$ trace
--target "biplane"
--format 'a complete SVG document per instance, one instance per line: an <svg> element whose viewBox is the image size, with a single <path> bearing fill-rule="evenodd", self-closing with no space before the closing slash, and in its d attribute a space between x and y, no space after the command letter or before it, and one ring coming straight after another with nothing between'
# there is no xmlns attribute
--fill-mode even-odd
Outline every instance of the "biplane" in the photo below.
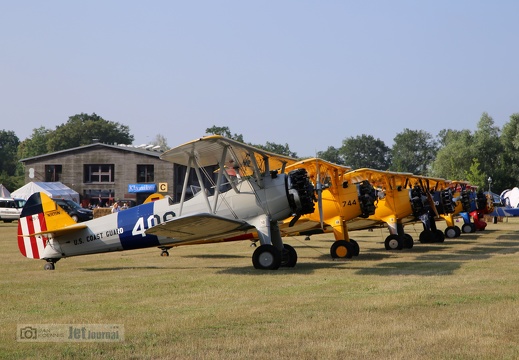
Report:
<svg viewBox="0 0 519 360"><path fill-rule="evenodd" d="M283 236L296 235L310 235L322 233L333 233L335 238L330 248L331 258L350 258L359 254L360 249L358 243L349 237L347 222L352 222L373 215L375 211L375 190L366 179L355 183L350 176L351 168L331 163L318 158L309 158L287 166L287 170L305 168L316 190L318 206L313 213L304 215L299 218L286 219L280 227Z"/></svg>
<svg viewBox="0 0 519 360"><path fill-rule="evenodd" d="M46 260L45 270L54 270L56 262L62 258L90 254L154 247L167 251L168 246L193 243L214 242L219 239L246 238L251 232L257 234L261 245L253 252L252 261L256 269L276 269L282 266L293 267L297 261L297 254L293 247L283 243L278 222L293 216L297 217L314 212L314 189L305 169L286 170L286 166L297 160L265 151L216 135L201 138L168 150L161 155L162 159L188 167L180 201L176 203L168 196L115 213L81 223L75 223L70 216L44 193L35 193L28 200L22 211L18 227L18 244L20 252L26 257ZM188 200L187 185L191 168L196 173L201 190ZM219 169L211 187L205 187L202 178L207 174L205 168L210 165L217 165Z"/></svg>
<svg viewBox="0 0 519 360"><path fill-rule="evenodd" d="M413 248L414 240L410 234L405 233L403 225L420 220L424 225L424 230L420 235L420 242L441 242L445 238L443 232L437 229L431 220L432 214L438 214L432 196L427 189L427 183L424 177L417 176L411 173L386 171L364 168L351 171L349 175L354 182L367 181L375 188L377 197L375 213L364 219L357 219L347 228L354 230L376 227L382 225L387 225L390 234L385 238L384 245L386 250L400 250L406 248Z"/></svg>
<svg viewBox="0 0 519 360"><path fill-rule="evenodd" d="M463 200L463 211L459 212L460 217L463 219L464 223L461 229L463 233L472 233L476 231L481 231L486 228L487 224L483 219L485 214L490 214L494 209L493 200L490 195L486 195L475 186L466 181L452 181L452 186L456 188L455 199L458 192Z"/></svg>

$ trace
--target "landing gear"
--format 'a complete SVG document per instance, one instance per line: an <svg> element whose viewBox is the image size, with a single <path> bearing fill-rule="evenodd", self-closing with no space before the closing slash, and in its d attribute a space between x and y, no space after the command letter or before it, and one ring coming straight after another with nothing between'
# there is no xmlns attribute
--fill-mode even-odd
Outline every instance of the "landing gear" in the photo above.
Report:
<svg viewBox="0 0 519 360"><path fill-rule="evenodd" d="M331 245L330 252L332 258L352 258L354 251L354 245L353 245L349 242L345 240L337 240Z"/></svg>
<svg viewBox="0 0 519 360"><path fill-rule="evenodd" d="M436 229L438 230L430 231L425 230L420 233L420 238L419 238L421 243L440 243L444 242L445 238L445 237L444 233L440 230Z"/></svg>
<svg viewBox="0 0 519 360"><path fill-rule="evenodd" d="M411 235L407 234L404 234L403 237L404 237L403 244L403 248L412 249L414 245L414 241Z"/></svg>
<svg viewBox="0 0 519 360"><path fill-rule="evenodd" d="M168 257L169 255L169 253L167 249L162 249L161 256L164 257Z"/></svg>
<svg viewBox="0 0 519 360"><path fill-rule="evenodd" d="M404 241L403 237L400 236L395 234L391 234L386 238L384 243L385 245L385 249L388 250L399 250L403 249L404 245Z"/></svg>
<svg viewBox="0 0 519 360"><path fill-rule="evenodd" d="M254 268L258 269L267 270L277 270L281 266L282 258L282 254L275 246L267 244L257 247L253 254L252 259Z"/></svg>
<svg viewBox="0 0 519 360"><path fill-rule="evenodd" d="M290 245L286 244L283 244L284 248L282 256L281 265L279 266L284 267L293 267L296 265L297 261L297 253L294 248Z"/></svg>
<svg viewBox="0 0 519 360"><path fill-rule="evenodd" d="M353 246L353 250L352 255L354 256L358 256L360 252L360 248L356 240L350 239L349 241L352 246Z"/></svg>
<svg viewBox="0 0 519 360"><path fill-rule="evenodd" d="M461 229L463 233L474 233L476 230L476 228L474 224L470 223L465 223L464 225L463 223L462 229Z"/></svg>
<svg viewBox="0 0 519 360"><path fill-rule="evenodd" d="M446 228L444 233L446 238L453 238L458 237L461 235L461 231L459 227L457 226L450 226Z"/></svg>
<svg viewBox="0 0 519 360"><path fill-rule="evenodd" d="M48 261L44 266L44 270L55 270L55 262L51 261Z"/></svg>

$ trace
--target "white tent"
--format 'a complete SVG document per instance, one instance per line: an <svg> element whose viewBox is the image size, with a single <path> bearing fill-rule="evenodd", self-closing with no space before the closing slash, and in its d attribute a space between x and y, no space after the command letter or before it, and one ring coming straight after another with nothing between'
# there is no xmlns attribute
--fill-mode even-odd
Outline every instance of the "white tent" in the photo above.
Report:
<svg viewBox="0 0 519 360"><path fill-rule="evenodd" d="M11 194L10 193L7 189L3 184L0 184L0 197L3 198L11 198Z"/></svg>
<svg viewBox="0 0 519 360"><path fill-rule="evenodd" d="M54 199L69 199L79 203L80 199L78 193L60 182L31 182L27 184L11 193L11 197L16 198L23 199L27 200L31 195L37 192L44 192L50 197Z"/></svg>

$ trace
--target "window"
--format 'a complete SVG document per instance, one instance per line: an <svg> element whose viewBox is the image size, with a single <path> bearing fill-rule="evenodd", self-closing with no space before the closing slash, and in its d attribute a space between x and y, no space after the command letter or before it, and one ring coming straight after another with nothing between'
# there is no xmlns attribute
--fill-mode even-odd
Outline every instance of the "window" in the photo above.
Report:
<svg viewBox="0 0 519 360"><path fill-rule="evenodd" d="M140 183L145 183L154 182L154 165L137 165L137 182Z"/></svg>
<svg viewBox="0 0 519 360"><path fill-rule="evenodd" d="M48 182L58 182L61 180L62 170L62 165L45 165L45 181Z"/></svg>
<svg viewBox="0 0 519 360"><path fill-rule="evenodd" d="M84 183L114 183L114 164L88 164L84 166Z"/></svg>

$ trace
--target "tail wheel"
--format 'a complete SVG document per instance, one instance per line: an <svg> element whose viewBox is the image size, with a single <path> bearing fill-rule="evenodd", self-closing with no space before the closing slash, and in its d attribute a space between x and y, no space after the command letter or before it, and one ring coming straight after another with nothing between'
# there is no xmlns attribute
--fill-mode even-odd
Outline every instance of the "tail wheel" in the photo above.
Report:
<svg viewBox="0 0 519 360"><path fill-rule="evenodd" d="M332 258L352 258L354 250L354 246L347 241L345 240L337 240L331 245L330 252Z"/></svg>
<svg viewBox="0 0 519 360"><path fill-rule="evenodd" d="M281 252L274 246L269 244L265 244L260 246L254 251L252 259L254 268L264 270L277 270L281 266L282 256Z"/></svg>
<svg viewBox="0 0 519 360"><path fill-rule="evenodd" d="M388 250L399 250L403 249L403 245L404 243L403 238L395 234L393 234L388 236L385 240L385 249Z"/></svg>
<svg viewBox="0 0 519 360"><path fill-rule="evenodd" d="M283 244L284 248L282 256L281 265L279 266L284 267L293 267L296 265L297 261L297 253L295 249L290 245L286 244Z"/></svg>
<svg viewBox="0 0 519 360"><path fill-rule="evenodd" d="M44 266L44 270L55 270L55 264L52 262L47 262Z"/></svg>

